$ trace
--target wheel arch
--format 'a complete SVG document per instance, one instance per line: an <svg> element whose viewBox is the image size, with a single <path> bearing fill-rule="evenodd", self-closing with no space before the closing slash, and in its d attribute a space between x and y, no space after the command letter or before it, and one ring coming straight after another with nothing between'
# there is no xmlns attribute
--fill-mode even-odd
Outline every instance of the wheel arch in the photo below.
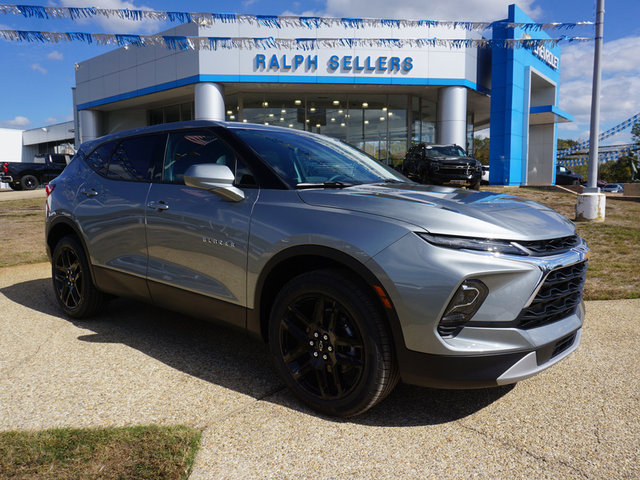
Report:
<svg viewBox="0 0 640 480"><path fill-rule="evenodd" d="M93 270L93 266L90 260L91 257L87 248L84 237L81 233L79 228L72 220L65 217L58 217L52 221L50 225L48 225L46 235L46 242L47 254L51 262L53 252L58 242L66 236L74 236L79 240L86 255L92 280L95 284L95 278Z"/></svg>
<svg viewBox="0 0 640 480"><path fill-rule="evenodd" d="M360 261L344 252L328 247L317 245L292 247L277 254L269 261L260 274L256 285L253 310L248 310L247 325L249 332L267 342L268 338L268 323L270 311L278 292L287 281L303 273L314 270L332 268L346 272L356 281L366 286L386 319L397 351L405 347L400 325L393 303L383 285L369 268Z"/></svg>

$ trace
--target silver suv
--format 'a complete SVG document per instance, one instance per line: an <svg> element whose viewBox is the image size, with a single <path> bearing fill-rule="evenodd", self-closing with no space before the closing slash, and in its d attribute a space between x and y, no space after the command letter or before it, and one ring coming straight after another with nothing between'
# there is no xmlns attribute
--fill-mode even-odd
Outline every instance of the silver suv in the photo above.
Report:
<svg viewBox="0 0 640 480"><path fill-rule="evenodd" d="M570 221L545 206L508 195L419 185L335 139L300 131L256 125L197 121L156 126L111 135L83 144L66 170L48 186L46 236L55 293L62 310L73 319L94 316L112 294L131 297L181 312L242 327L267 342L280 377L303 402L329 415L350 416L367 410L386 396L399 380L427 387L468 388L510 384L529 377L561 360L578 347L584 314L582 295L589 250Z"/></svg>

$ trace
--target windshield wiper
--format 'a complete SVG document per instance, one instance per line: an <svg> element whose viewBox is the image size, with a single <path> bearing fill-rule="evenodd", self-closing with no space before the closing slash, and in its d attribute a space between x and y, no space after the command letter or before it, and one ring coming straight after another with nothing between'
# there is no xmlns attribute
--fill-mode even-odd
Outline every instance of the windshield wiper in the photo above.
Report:
<svg viewBox="0 0 640 480"><path fill-rule="evenodd" d="M298 183L296 186L297 189L303 189L322 188L339 189L349 187L355 185L352 183L348 183L337 181L328 181L326 182L320 182Z"/></svg>

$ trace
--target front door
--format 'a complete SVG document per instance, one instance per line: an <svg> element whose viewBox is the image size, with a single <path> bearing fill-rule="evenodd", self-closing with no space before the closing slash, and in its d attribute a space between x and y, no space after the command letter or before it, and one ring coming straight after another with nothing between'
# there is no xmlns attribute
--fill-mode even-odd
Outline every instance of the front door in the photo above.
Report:
<svg viewBox="0 0 640 480"><path fill-rule="evenodd" d="M247 173L232 149L210 129L199 129L169 134L162 171L161 182L153 183L148 196L146 220L148 253L149 257L147 275L150 292L155 303L162 304L175 300L176 295L193 304L220 306L213 311L200 313L243 327L246 302L246 267L251 213L260 191L256 188L244 188L245 198L238 202L226 200L207 190L186 186L184 182L184 173L191 165L206 163L226 164L237 176ZM224 305L239 307L228 310ZM203 298L214 302L199 302Z"/></svg>

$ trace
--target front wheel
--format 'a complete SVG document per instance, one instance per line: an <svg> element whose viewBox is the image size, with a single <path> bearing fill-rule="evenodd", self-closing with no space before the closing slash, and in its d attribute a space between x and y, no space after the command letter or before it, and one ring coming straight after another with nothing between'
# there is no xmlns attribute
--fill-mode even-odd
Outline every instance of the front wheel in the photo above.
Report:
<svg viewBox="0 0 640 480"><path fill-rule="evenodd" d="M345 273L332 270L320 270L303 274L289 281L278 294L271 312L269 324L269 345L279 374L296 396L313 408L327 414L346 417L356 415L370 408L381 400L393 389L399 377L389 330L375 298L365 287Z"/></svg>
<svg viewBox="0 0 640 480"><path fill-rule="evenodd" d="M104 295L94 285L85 252L78 239L72 236L66 236L59 241L54 250L52 257L52 277L54 290L58 302L65 314L77 319L90 317L99 311L104 302Z"/></svg>

